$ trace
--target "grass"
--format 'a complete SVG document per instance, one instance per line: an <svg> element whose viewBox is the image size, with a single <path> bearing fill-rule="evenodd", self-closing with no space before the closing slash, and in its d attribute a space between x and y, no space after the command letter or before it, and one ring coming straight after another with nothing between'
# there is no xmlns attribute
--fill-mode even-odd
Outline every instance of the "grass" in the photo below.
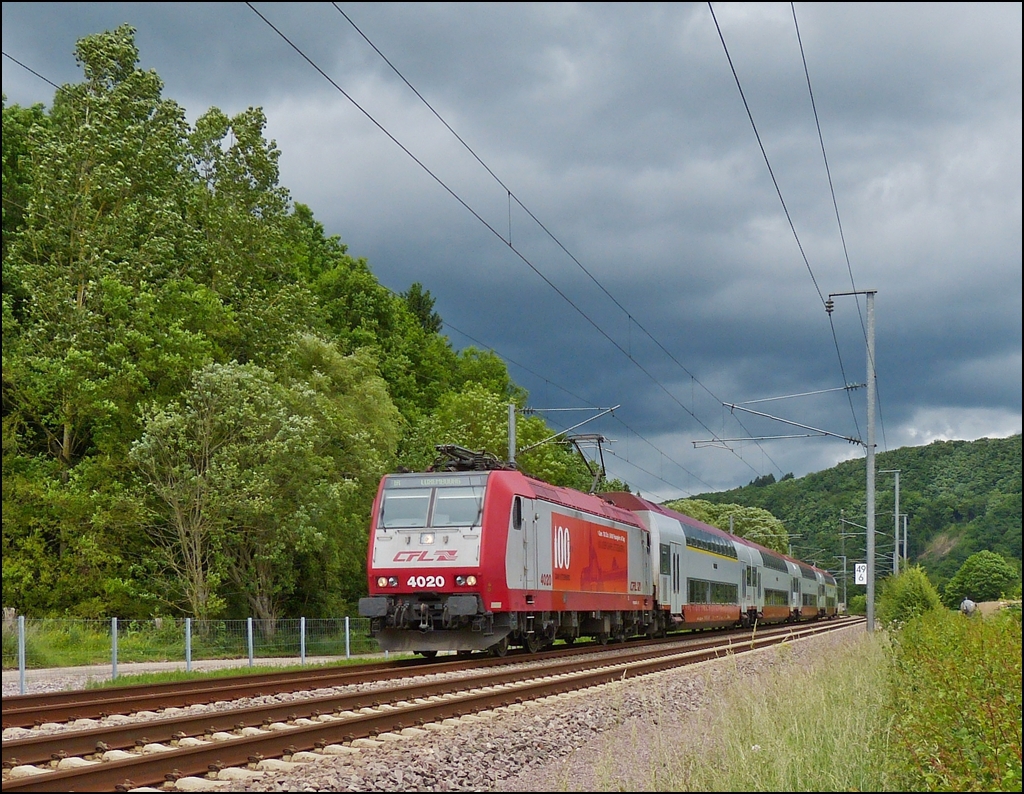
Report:
<svg viewBox="0 0 1024 794"><path fill-rule="evenodd" d="M1020 607L985 617L978 615L969 618L940 609L911 622L898 633L894 646L892 671L893 755L899 784L906 790L951 791L1022 791L1022 647Z"/></svg>
<svg viewBox="0 0 1024 794"><path fill-rule="evenodd" d="M885 715L886 685L886 650L884 640L864 634L849 647L850 654L825 659L809 667L784 663L777 664L750 687L727 688L704 741L690 753L679 758L665 778L665 791L892 791L883 761L890 719Z"/></svg>
<svg viewBox="0 0 1024 794"><path fill-rule="evenodd" d="M239 661L242 666L221 668L214 670L194 671L174 670L140 674L119 675L117 679L91 680L86 687L90 689L169 683L225 677L239 677L264 672L296 672L307 673L341 667L362 665L368 662L367 658L355 658L347 659L343 658L326 663L299 665L262 665L250 667L245 662ZM407 657L403 655L390 655L390 661Z"/></svg>

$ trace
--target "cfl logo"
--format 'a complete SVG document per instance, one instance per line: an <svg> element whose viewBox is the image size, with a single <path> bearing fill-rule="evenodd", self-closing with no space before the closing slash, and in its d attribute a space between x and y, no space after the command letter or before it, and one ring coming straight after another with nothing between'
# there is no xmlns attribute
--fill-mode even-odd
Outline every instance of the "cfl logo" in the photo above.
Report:
<svg viewBox="0 0 1024 794"><path fill-rule="evenodd" d="M570 534L569 529L565 527L558 526L555 528L554 541L554 568L567 570L570 568L571 550Z"/></svg>

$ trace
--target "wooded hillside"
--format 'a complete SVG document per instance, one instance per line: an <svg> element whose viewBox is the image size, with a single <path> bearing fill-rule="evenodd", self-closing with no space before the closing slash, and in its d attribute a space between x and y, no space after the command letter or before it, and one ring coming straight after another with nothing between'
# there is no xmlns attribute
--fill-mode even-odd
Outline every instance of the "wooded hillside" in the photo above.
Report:
<svg viewBox="0 0 1024 794"><path fill-rule="evenodd" d="M940 441L921 447L906 447L876 455L876 470L900 470L900 513L908 514L909 562L922 565L938 588L942 588L971 554L987 549L1015 562L1019 574L1021 568L1022 530L1021 490L1022 486L1021 435L1000 439L982 439L975 441ZM866 505L865 461L859 458L800 478L785 477L777 483L771 475L734 490L699 495L695 498L718 504L733 503L766 509L782 521L790 535L794 555L836 571L842 564L836 555L846 554L851 572L854 561L864 561L865 540L864 529ZM894 521L894 475L882 473L876 477L876 551L878 555L878 575L891 571ZM854 524L841 524L843 518Z"/></svg>

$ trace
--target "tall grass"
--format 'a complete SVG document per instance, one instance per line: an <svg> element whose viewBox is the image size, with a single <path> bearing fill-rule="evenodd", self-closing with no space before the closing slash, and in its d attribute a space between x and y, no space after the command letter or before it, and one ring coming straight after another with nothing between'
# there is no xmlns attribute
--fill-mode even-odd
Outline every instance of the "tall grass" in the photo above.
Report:
<svg viewBox="0 0 1024 794"><path fill-rule="evenodd" d="M753 686L738 686L722 692L722 701L708 725L704 741L677 761L662 790L687 791L875 791L892 790L884 761L890 724L884 705L887 697L885 643L865 634L845 647L850 654L826 659L809 666L785 663L785 649L781 650L780 662L758 678Z"/></svg>

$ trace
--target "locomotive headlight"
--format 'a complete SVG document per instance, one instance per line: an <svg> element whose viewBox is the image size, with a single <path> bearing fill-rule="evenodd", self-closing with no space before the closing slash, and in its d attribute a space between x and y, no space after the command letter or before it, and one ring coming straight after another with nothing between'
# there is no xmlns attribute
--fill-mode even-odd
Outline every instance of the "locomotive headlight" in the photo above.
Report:
<svg viewBox="0 0 1024 794"><path fill-rule="evenodd" d="M471 586L475 586L477 583L477 577L474 575L468 575L465 581L466 585Z"/></svg>
<svg viewBox="0 0 1024 794"><path fill-rule="evenodd" d="M377 578L377 587L385 587L388 585L388 581L387 577L381 576Z"/></svg>
<svg viewBox="0 0 1024 794"><path fill-rule="evenodd" d="M434 533L420 533L420 541L421 545L433 545L435 542L435 537Z"/></svg>
<svg viewBox="0 0 1024 794"><path fill-rule="evenodd" d="M399 582L397 577L393 576L388 578L388 585L392 587L397 587Z"/></svg>
<svg viewBox="0 0 1024 794"><path fill-rule="evenodd" d="M455 582L457 586L465 586L467 582L466 576L461 575L457 575L455 578Z"/></svg>

